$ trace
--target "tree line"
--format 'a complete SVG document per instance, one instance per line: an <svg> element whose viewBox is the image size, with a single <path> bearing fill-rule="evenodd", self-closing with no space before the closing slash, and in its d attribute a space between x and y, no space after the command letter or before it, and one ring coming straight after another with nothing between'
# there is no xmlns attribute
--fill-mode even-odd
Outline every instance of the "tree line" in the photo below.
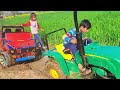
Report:
<svg viewBox="0 0 120 90"><path fill-rule="evenodd" d="M28 13L35 12L37 11L0 11L0 16L6 17L7 16L14 16L15 17L17 15Z"/></svg>

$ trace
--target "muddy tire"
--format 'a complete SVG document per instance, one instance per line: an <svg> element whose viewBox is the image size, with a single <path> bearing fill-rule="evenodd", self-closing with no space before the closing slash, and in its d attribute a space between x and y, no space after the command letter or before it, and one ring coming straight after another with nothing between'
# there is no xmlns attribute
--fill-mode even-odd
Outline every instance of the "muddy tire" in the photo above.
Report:
<svg viewBox="0 0 120 90"><path fill-rule="evenodd" d="M97 79L116 79L115 75L108 70L104 68L99 68L101 69L104 71L105 71L106 74L102 76L100 76L96 73L95 75L94 73L94 78ZM98 68L100 67L96 67Z"/></svg>
<svg viewBox="0 0 120 90"><path fill-rule="evenodd" d="M5 68L1 65L3 64L0 64L0 70L4 69Z"/></svg>
<svg viewBox="0 0 120 90"><path fill-rule="evenodd" d="M1 53L4 57L6 61L7 65L6 67L8 67L12 65L12 59L8 53L4 51L5 52L1 52Z"/></svg>
<svg viewBox="0 0 120 90"><path fill-rule="evenodd" d="M98 79L116 79L115 75L114 75L111 73L107 73L107 76L101 76L97 75L93 78ZM112 75L109 75L110 74Z"/></svg>
<svg viewBox="0 0 120 90"><path fill-rule="evenodd" d="M58 63L56 62L54 61L56 60L48 60L46 64L46 70L45 68L47 76L51 78L49 79L66 79L66 77L60 67Z"/></svg>
<svg viewBox="0 0 120 90"><path fill-rule="evenodd" d="M42 53L40 49L39 49L37 50L36 51L35 60L40 60L42 57Z"/></svg>
<svg viewBox="0 0 120 90"><path fill-rule="evenodd" d="M42 58L41 55L36 55L35 58L35 60L40 60Z"/></svg>
<svg viewBox="0 0 120 90"><path fill-rule="evenodd" d="M13 59L11 54L10 53L9 55L11 59L11 65L15 65L16 64L16 60L14 58Z"/></svg>

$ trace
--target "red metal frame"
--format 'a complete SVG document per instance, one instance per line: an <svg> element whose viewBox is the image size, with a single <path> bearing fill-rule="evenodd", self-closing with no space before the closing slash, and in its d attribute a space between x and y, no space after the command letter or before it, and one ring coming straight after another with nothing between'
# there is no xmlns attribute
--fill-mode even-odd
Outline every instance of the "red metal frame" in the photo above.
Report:
<svg viewBox="0 0 120 90"><path fill-rule="evenodd" d="M33 55L31 56L35 56L35 53L37 52L33 51L28 51L27 50L29 50L30 46L31 47L35 50L36 47L31 33L29 32L24 32L24 28L21 26L2 26L2 29L0 33L0 51L7 51L10 55L10 50L11 52L10 48L7 47L10 46L14 48L11 50L15 50L16 57L18 58L23 57L27 55L28 56ZM23 30L22 32L13 32L5 33L5 37L3 39L3 33L5 29L9 28L7 29L13 28L18 29L19 28ZM23 48L27 48L25 49L26 51L25 52L22 52L21 54L21 52ZM3 42L4 39L4 44Z"/></svg>

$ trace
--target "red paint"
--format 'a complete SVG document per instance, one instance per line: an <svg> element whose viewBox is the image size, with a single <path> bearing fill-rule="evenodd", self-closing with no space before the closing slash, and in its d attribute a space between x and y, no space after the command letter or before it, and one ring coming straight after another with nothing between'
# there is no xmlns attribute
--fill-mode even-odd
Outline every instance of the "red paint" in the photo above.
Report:
<svg viewBox="0 0 120 90"><path fill-rule="evenodd" d="M7 43L9 44L8 45L14 46L16 48L25 47L30 46L34 46L34 40L29 40L33 37L32 36L29 32L22 32L18 33L7 33L5 38L7 41L11 41Z"/></svg>

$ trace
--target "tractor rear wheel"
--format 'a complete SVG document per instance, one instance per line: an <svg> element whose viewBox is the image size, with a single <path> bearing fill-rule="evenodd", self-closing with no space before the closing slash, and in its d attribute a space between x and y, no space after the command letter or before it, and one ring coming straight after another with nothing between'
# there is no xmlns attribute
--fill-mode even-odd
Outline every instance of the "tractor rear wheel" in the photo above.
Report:
<svg viewBox="0 0 120 90"><path fill-rule="evenodd" d="M100 69L104 71L104 75L101 76L96 73L94 73L94 79L116 79L115 75L108 70L104 68L97 66L93 66Z"/></svg>
<svg viewBox="0 0 120 90"><path fill-rule="evenodd" d="M52 57L52 60L48 60L46 63L46 72L49 78L50 77L52 79L66 79L66 77L60 67L58 63L56 62L55 61Z"/></svg>
<svg viewBox="0 0 120 90"><path fill-rule="evenodd" d="M102 76L96 75L96 77L94 78L99 79L116 79L115 74L114 76L111 72L107 72L107 75L106 76Z"/></svg>

